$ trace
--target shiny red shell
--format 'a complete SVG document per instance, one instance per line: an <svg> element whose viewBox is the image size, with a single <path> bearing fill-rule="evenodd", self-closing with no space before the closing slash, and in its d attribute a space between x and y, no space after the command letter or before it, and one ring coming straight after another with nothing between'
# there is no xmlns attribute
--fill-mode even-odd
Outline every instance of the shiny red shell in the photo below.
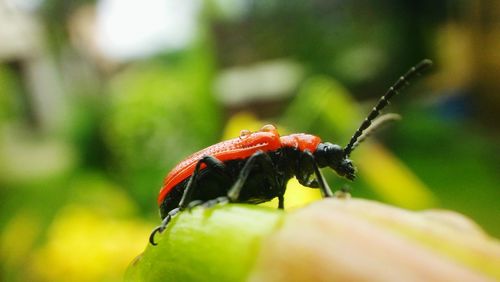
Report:
<svg viewBox="0 0 500 282"><path fill-rule="evenodd" d="M192 175L198 161L204 156L210 155L218 159L223 162L229 160L244 159L249 157L256 152L260 150L266 152L276 150L282 147L295 147L302 151L307 150L314 152L317 146L321 141L320 138L312 135L300 133L280 137L276 128L272 125L265 125L259 131L251 132L247 130L243 130L238 138L236 138L221 142L206 148L190 156L175 166L165 179L158 198L158 205L161 205L167 194L178 184ZM201 169L206 168L202 164Z"/></svg>

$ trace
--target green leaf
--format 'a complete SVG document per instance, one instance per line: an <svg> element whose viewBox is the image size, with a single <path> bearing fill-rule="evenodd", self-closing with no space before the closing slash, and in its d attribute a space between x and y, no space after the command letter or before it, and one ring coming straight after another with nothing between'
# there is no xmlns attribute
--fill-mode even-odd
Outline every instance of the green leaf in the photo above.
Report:
<svg viewBox="0 0 500 282"><path fill-rule="evenodd" d="M333 281L483 281L500 279L500 243L487 235L470 220L461 215L447 211L414 212L367 200L334 198L315 202L308 206L288 212L251 205L231 204L209 208L196 208L189 212L184 212L175 217L166 230L156 238L157 246L149 246L130 266L126 275L126 281Z"/></svg>
<svg viewBox="0 0 500 282"><path fill-rule="evenodd" d="M262 239L267 236L278 227L285 213L280 210L250 205L231 205L218 206L210 209L196 208L189 212L184 212L175 217L164 232L155 237L158 246L149 245L144 252L130 267L126 276L126 281L243 281L248 275L259 251Z"/></svg>

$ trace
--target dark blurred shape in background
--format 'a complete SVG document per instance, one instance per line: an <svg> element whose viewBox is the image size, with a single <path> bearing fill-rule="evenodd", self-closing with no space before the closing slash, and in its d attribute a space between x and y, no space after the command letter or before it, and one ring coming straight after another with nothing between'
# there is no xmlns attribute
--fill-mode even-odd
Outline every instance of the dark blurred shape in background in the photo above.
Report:
<svg viewBox="0 0 500 282"><path fill-rule="evenodd" d="M360 170L365 171L359 182L352 183L354 197L372 198L411 208L446 208L467 214L493 235L500 236L499 184L500 154L498 147L500 111L500 1L332 1L170 0L124 1L0 0L0 281L119 281L126 266L145 246L150 229L159 221L155 200L164 175L182 158L221 139L227 123L243 129L254 126L235 118L245 111L263 122L274 122L285 132L310 132L344 145L369 108L394 80L413 64L426 57L436 62L433 71L396 99L389 111L401 113L403 120L377 135L387 148L373 142L359 153ZM369 156L380 155L388 166L375 167ZM327 176L335 188L344 184L329 172Z"/></svg>

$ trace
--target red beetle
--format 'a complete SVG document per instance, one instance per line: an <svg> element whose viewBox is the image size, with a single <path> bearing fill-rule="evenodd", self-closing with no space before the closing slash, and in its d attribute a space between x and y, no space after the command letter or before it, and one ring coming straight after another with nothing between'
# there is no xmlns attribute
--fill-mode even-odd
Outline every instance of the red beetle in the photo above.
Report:
<svg viewBox="0 0 500 282"><path fill-rule="evenodd" d="M185 209L203 203L206 207L222 202L262 203L277 197L279 201L279 209L284 207L284 195L288 180L295 176L302 185L313 188L319 188L324 197L334 196L319 168L330 167L341 177L354 180L356 170L349 157L354 149L375 126L374 120L393 97L419 73L429 68L433 63L429 60L423 60L398 79L396 83L381 97L376 105L361 124L345 147L322 141L319 137L303 133L281 136L273 125L266 125L256 132L242 131L239 137L210 146L190 156L176 166L166 177L158 198L162 224L153 230L150 237L151 244L155 245L154 236L156 232L162 232L175 214Z"/></svg>

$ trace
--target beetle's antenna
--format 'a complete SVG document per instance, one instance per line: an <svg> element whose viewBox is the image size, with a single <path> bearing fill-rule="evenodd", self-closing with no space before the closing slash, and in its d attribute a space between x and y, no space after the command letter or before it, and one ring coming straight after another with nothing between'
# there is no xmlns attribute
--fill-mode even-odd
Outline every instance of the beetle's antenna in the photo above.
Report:
<svg viewBox="0 0 500 282"><path fill-rule="evenodd" d="M397 114L391 113L387 113L389 114L384 114L380 116L373 120L371 124L359 137L352 147L351 152L354 151L357 146L369 137L378 129L388 122L401 120L401 116Z"/></svg>
<svg viewBox="0 0 500 282"><path fill-rule="evenodd" d="M373 120L379 115L381 110L385 108L389 103L390 99L400 92L405 86L409 85L409 82L422 72L428 69L432 65L432 61L428 59L425 59L410 69L393 84L379 100L376 105L362 123L351 138L348 144L344 149L344 155L348 157L358 143L358 139L363 133L372 123Z"/></svg>

